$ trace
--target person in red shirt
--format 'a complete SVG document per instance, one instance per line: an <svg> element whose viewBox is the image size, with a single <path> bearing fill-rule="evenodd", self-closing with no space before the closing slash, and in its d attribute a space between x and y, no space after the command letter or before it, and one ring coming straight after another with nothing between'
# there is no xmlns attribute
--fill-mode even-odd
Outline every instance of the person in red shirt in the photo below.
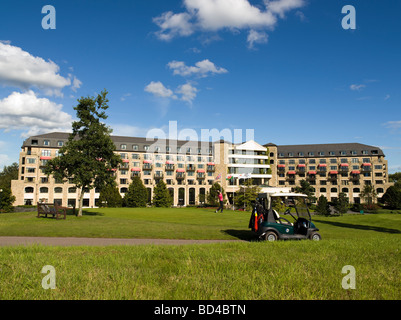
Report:
<svg viewBox="0 0 401 320"><path fill-rule="evenodd" d="M216 211L217 214L220 209L222 214L223 210L223 196L221 192L220 191L216 191L218 192L218 197L220 206L219 207Z"/></svg>

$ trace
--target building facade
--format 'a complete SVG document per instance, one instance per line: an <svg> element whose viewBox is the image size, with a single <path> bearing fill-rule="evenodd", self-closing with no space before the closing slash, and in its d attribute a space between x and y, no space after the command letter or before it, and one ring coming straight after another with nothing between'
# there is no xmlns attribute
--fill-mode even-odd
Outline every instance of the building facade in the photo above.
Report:
<svg viewBox="0 0 401 320"><path fill-rule="evenodd" d="M202 202L213 183L217 182L222 185L231 204L233 197L247 179L252 179L254 184L267 188L292 188L300 184L301 179L307 180L315 189L317 197L324 195L330 200L334 200L340 192L345 192L352 202L360 202L359 194L365 184L373 184L380 198L388 187L388 166L383 153L379 148L360 144L306 145L280 146L270 143L263 146L252 140L239 144L233 144L222 140L213 142L203 142L172 140L164 140L150 141L145 138L112 136L116 151L122 158L123 164L113 172L122 197L126 193L133 177L139 175L148 191L148 199L151 203L154 188L161 179L165 182L173 198L174 206L197 205ZM14 205L35 204L39 202L57 202L64 206L78 205L79 191L69 182L58 181L44 174L43 169L47 161L58 156L58 150L67 142L69 134L57 132L30 137L23 142L19 159L19 179L12 181L12 191L17 200ZM84 192L84 207L97 207L100 193L96 188Z"/></svg>

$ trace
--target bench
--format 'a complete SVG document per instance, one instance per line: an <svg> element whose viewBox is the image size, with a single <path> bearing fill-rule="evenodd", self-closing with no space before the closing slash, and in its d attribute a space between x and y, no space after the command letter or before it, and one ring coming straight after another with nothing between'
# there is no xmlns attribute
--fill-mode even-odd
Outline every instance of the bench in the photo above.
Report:
<svg viewBox="0 0 401 320"><path fill-rule="evenodd" d="M62 219L66 219L66 216L67 208L60 206L56 203L55 204L51 203L38 203L37 206L37 215L38 219L41 215L44 215L47 219L47 215L52 215L52 217L60 220L63 215L65 217Z"/></svg>

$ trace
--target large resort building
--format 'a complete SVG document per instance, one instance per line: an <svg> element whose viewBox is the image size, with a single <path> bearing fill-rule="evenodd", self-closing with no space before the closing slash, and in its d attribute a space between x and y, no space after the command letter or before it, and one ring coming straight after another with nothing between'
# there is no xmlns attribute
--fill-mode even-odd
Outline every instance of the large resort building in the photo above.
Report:
<svg viewBox="0 0 401 320"><path fill-rule="evenodd" d="M265 190L282 188L288 190L300 185L300 180L306 180L314 187L316 198L323 194L331 202L343 191L353 204L361 202L360 193L366 183L373 186L380 198L389 186L387 161L381 149L377 147L356 143L301 145L286 145L281 146L270 143L261 145L252 140L237 145L221 140L213 142L203 142L172 140L164 140L150 141L144 138L112 136L116 151L122 158L123 164L113 172L122 197L126 193L133 177L139 176L148 190L149 203L153 196L153 189L161 179L165 182L173 198L173 206L197 205L204 201L204 196L215 182L220 183L226 194L228 201L232 204L233 195L240 190L240 186L248 179ZM80 192L68 181L58 181L44 174L43 167L48 160L58 156L58 151L68 139L69 134L56 132L30 137L24 141L20 152L18 180L12 181L12 191L17 200L13 205L35 204L39 202L57 202L64 206L77 206ZM94 189L85 191L83 207L98 207L99 190Z"/></svg>

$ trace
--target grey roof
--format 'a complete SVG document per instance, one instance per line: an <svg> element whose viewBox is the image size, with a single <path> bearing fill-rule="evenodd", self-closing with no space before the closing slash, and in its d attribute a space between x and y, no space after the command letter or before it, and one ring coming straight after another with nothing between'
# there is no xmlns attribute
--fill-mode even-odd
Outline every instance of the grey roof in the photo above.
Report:
<svg viewBox="0 0 401 320"><path fill-rule="evenodd" d="M149 139L142 137L111 136L111 138L115 144L117 152L133 152L137 151L142 152L150 151L149 152L157 151L153 148L159 147L161 152L166 152L167 145L171 148L170 152L175 153L187 153L187 150L182 150L178 151L177 148L185 148L183 149L191 148L189 153L194 154L198 154L198 148L201 148L201 153L209 155L209 151L213 146L213 142L177 140L159 139ZM67 142L70 133L62 132L53 132L51 133L43 134L30 137L23 142L23 147L34 146L38 146L48 148L59 148L58 143L60 141ZM49 141L48 145L43 144L45 140ZM149 150L145 150L145 146L150 146ZM122 145L126 145L126 149L122 149ZM138 146L136 151L133 146Z"/></svg>
<svg viewBox="0 0 401 320"><path fill-rule="evenodd" d="M357 143L335 143L331 144L316 144L294 145L277 145L278 153L285 154L281 157L290 157L289 153L293 152L293 157L325 157L334 156L338 157L345 156L366 156L377 155L384 156L383 152L378 146L373 146ZM345 151L345 154L340 153ZM332 152L335 154L330 154ZM366 155L365 150L367 153Z"/></svg>

